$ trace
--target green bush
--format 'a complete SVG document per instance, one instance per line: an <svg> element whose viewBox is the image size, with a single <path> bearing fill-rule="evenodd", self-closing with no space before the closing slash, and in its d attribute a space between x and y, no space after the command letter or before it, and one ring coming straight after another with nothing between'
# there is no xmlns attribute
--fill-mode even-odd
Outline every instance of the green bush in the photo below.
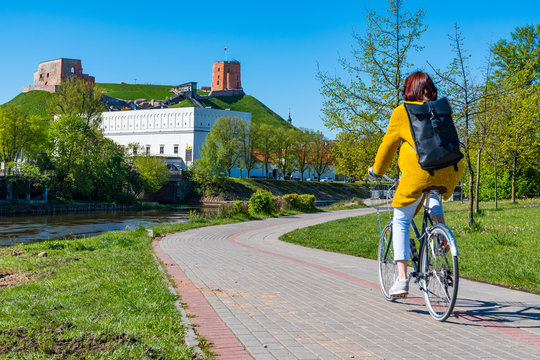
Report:
<svg viewBox="0 0 540 360"><path fill-rule="evenodd" d="M221 206L220 205L219 213L222 217L226 218L233 217L238 214L244 214L249 215L248 206L244 201L232 201L234 202L227 203Z"/></svg>
<svg viewBox="0 0 540 360"><path fill-rule="evenodd" d="M274 213L275 208L276 200L269 191L261 190L259 189L252 195L249 201L248 210L251 215L261 214L270 215Z"/></svg>
<svg viewBox="0 0 540 360"><path fill-rule="evenodd" d="M310 194L306 194L300 195L294 193L292 194L286 194L281 198L288 204L290 208L304 212L308 212L316 210L315 203L315 196Z"/></svg>

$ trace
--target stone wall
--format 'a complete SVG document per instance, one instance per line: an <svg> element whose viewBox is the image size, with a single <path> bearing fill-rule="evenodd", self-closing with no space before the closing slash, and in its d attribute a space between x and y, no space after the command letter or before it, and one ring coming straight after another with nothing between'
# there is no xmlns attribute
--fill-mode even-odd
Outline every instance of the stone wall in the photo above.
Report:
<svg viewBox="0 0 540 360"><path fill-rule="evenodd" d="M82 69L81 60L77 59L70 59L63 58L59 59L43 62L38 65L38 69L34 74L34 82L32 86L25 86L22 92L26 92L34 90L43 90L51 92L56 92L60 84L71 76L76 76L88 82L93 85L95 82L95 78L87 74L83 74Z"/></svg>

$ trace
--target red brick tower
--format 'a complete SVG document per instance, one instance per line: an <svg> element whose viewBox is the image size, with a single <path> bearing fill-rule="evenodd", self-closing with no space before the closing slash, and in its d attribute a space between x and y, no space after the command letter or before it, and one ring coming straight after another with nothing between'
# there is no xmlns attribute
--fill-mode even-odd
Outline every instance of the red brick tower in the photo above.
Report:
<svg viewBox="0 0 540 360"><path fill-rule="evenodd" d="M213 70L211 90L212 92L219 91L232 91L236 90L238 91L242 91L241 80L240 62L236 61L218 61L213 63Z"/></svg>

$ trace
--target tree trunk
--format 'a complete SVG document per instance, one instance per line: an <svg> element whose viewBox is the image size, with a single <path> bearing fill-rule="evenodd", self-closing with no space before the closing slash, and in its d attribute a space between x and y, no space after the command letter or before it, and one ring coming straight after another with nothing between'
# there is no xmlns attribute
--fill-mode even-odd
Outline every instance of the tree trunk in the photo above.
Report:
<svg viewBox="0 0 540 360"><path fill-rule="evenodd" d="M468 204L468 226L471 226L474 222L474 214L473 210L474 198L474 192L473 194L474 186L474 171L471 165L470 157L468 151L466 151L465 154L469 175L468 191L469 195Z"/></svg>
<svg viewBox="0 0 540 360"><path fill-rule="evenodd" d="M230 177L231 169L229 169L231 168L227 169L227 177Z"/></svg>
<svg viewBox="0 0 540 360"><path fill-rule="evenodd" d="M480 173L480 167L482 148L479 148L477 155L477 170L475 186L475 196L476 194L475 201L475 207L474 211L475 213L479 213L479 193Z"/></svg>
<svg viewBox="0 0 540 360"><path fill-rule="evenodd" d="M496 210L498 207L497 187L497 167L496 160L495 158L493 159L494 165L494 206Z"/></svg>
<svg viewBox="0 0 540 360"><path fill-rule="evenodd" d="M516 202L515 196L516 188L515 190L516 171L516 164L517 160L516 159L517 157L515 153L513 154L512 165L512 179L511 198L511 202L514 203Z"/></svg>
<svg viewBox="0 0 540 360"><path fill-rule="evenodd" d="M264 167L265 165L265 179L268 179L268 161L265 160Z"/></svg>

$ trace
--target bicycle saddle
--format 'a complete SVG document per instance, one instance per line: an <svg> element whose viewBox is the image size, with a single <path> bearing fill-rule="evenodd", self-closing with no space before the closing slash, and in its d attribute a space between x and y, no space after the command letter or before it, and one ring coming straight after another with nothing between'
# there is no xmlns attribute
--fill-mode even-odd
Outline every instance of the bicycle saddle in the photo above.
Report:
<svg viewBox="0 0 540 360"><path fill-rule="evenodd" d="M423 193L426 193L431 192L439 194L439 195L444 193L447 191L446 187L435 186L431 186L423 190Z"/></svg>

